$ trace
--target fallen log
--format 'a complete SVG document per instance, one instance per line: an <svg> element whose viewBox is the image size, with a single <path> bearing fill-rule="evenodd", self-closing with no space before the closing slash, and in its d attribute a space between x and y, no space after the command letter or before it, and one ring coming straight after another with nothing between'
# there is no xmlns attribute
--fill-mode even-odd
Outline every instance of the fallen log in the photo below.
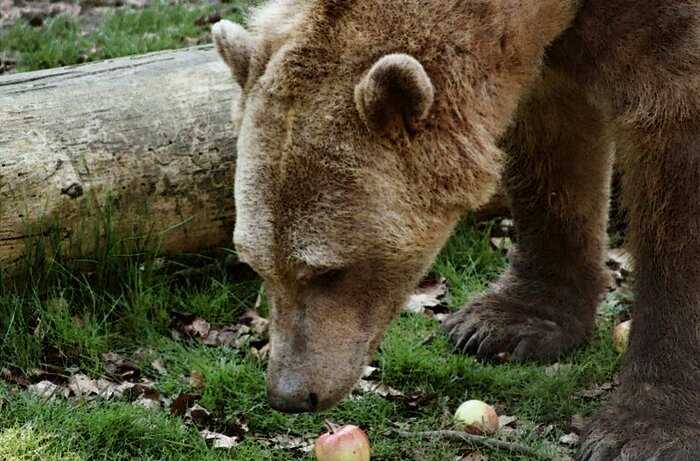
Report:
<svg viewBox="0 0 700 461"><path fill-rule="evenodd" d="M60 253L88 255L108 230L103 221L110 219L111 230L150 235L164 253L198 252L229 244L234 222L233 184L235 160L235 140L229 123L231 102L237 93L226 67L220 61L210 45L177 51L168 51L89 64L0 77L0 269L11 272L16 270L23 256L37 240L50 237Z"/></svg>

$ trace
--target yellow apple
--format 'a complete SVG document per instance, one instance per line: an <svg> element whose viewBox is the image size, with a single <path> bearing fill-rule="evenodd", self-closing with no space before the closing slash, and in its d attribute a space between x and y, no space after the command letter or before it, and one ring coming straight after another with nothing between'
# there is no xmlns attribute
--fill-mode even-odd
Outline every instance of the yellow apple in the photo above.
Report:
<svg viewBox="0 0 700 461"><path fill-rule="evenodd" d="M455 414L455 425L461 430L472 433L477 433L492 434L498 431L499 427L499 419L497 413L490 405L478 400L471 400L460 405Z"/></svg>

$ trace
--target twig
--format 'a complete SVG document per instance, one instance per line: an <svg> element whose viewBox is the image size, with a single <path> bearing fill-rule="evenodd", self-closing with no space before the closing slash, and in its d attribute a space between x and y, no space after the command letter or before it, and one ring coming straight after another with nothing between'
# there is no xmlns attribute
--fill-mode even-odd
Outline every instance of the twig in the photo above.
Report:
<svg viewBox="0 0 700 461"><path fill-rule="evenodd" d="M507 442L482 436L470 434L465 432L442 430L438 431L410 432L397 430L395 433L402 437L432 438L430 439L439 438L465 442L490 448L497 448L532 456L538 456L536 451L524 445Z"/></svg>

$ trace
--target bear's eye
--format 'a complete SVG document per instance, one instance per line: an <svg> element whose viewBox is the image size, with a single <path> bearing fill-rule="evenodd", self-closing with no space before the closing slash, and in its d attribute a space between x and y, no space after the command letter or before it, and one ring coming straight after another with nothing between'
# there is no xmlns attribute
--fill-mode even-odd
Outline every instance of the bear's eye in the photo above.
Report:
<svg viewBox="0 0 700 461"><path fill-rule="evenodd" d="M345 269L329 269L315 275L312 280L314 284L324 287L334 285L340 282L344 277L346 272Z"/></svg>

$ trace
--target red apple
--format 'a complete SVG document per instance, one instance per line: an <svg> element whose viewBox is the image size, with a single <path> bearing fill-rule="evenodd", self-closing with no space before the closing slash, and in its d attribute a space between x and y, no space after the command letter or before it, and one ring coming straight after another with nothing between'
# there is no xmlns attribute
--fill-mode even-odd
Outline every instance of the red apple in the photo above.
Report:
<svg viewBox="0 0 700 461"><path fill-rule="evenodd" d="M369 461L371 456L370 444L367 436L363 430L358 427L351 425L340 427L330 424L326 424L331 432L321 435L316 442L314 450L317 461Z"/></svg>
<svg viewBox="0 0 700 461"><path fill-rule="evenodd" d="M633 321L629 320L628 321L621 323L614 328L613 333L613 339L614 347L619 353L623 353L627 350L629 342L629 338L632 322Z"/></svg>
<svg viewBox="0 0 700 461"><path fill-rule="evenodd" d="M489 405L481 401L475 400L471 400L460 405L455 414L455 423L458 428L467 432L474 433L492 434L498 431L499 427L499 419L495 410Z"/></svg>

